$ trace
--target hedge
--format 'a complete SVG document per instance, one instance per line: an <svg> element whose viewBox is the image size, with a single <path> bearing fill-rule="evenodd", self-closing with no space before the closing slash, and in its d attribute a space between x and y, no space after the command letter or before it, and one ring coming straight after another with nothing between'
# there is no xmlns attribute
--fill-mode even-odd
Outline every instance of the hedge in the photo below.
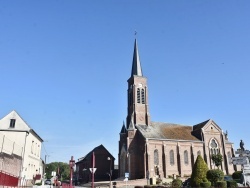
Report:
<svg viewBox="0 0 250 188"><path fill-rule="evenodd" d="M174 179L172 182L172 187L174 188L178 188L182 187L182 181L179 179Z"/></svg>
<svg viewBox="0 0 250 188"><path fill-rule="evenodd" d="M231 181L227 181L227 187L232 188L236 188L237 186L237 182L233 180L229 180Z"/></svg>
<svg viewBox="0 0 250 188"><path fill-rule="evenodd" d="M240 171L236 171L232 174L232 178L235 179L241 179L242 172Z"/></svg>
<svg viewBox="0 0 250 188"><path fill-rule="evenodd" d="M213 170L208 170L207 173L207 178L211 183L212 187L213 186L215 185L217 181L222 181L224 177L224 172L218 169L211 169Z"/></svg>
<svg viewBox="0 0 250 188"><path fill-rule="evenodd" d="M211 187L211 182L209 181L205 182L201 182L200 184L200 187L202 187L206 188Z"/></svg>
<svg viewBox="0 0 250 188"><path fill-rule="evenodd" d="M217 181L216 183L216 187L221 188L227 188L227 182L225 181Z"/></svg>

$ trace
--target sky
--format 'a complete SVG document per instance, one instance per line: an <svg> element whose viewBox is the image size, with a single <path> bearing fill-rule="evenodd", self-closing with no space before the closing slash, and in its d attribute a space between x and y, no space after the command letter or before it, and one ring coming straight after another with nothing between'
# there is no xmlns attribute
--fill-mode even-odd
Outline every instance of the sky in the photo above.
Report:
<svg viewBox="0 0 250 188"><path fill-rule="evenodd" d="M120 131L127 114L127 80L131 74L134 39L137 39L143 75L148 78L149 100L149 106L152 121L174 123L186 125L194 125L212 118L224 131L228 131L229 140L234 143L234 149L239 148L240 139L244 141L246 149L250 149L250 128L249 124L250 108L250 7L250 1L246 0L239 1L225 0L188 0L142 0L45 0L41 1L27 0L0 0L0 106L0 119L14 109L44 140L41 157L48 163L57 161L68 162L72 155L77 160L102 143L116 159L114 163L118 164L118 144Z"/></svg>

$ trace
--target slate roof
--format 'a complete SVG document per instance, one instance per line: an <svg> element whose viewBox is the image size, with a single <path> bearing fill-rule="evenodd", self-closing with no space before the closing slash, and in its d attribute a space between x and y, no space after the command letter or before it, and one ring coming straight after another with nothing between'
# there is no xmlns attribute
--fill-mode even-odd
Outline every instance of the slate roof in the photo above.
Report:
<svg viewBox="0 0 250 188"><path fill-rule="evenodd" d="M210 120L211 119L207 120L198 124L194 125L193 128L194 132L196 130L199 130L205 126Z"/></svg>
<svg viewBox="0 0 250 188"><path fill-rule="evenodd" d="M136 125L136 127L141 133L145 138L167 139L186 140L200 141L201 140L192 135L193 126L182 125L169 123L155 122L151 122L151 126L141 125Z"/></svg>
<svg viewBox="0 0 250 188"><path fill-rule="evenodd" d="M133 75L142 76L143 76L141 65L139 57L138 49L137 45L137 41L135 38L134 47L133 60L132 65L131 78Z"/></svg>

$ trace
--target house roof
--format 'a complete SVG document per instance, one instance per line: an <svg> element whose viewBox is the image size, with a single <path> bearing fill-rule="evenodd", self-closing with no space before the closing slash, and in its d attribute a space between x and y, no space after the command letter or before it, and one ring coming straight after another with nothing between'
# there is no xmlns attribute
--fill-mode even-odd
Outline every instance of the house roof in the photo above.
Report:
<svg viewBox="0 0 250 188"><path fill-rule="evenodd" d="M0 120L0 131L18 132L24 132L31 133L38 139L42 142L43 142L43 140L35 131L35 130L30 127L14 109L13 111L12 111L1 119ZM15 128L9 129L9 125L10 119L15 119L17 120Z"/></svg>
<svg viewBox="0 0 250 188"><path fill-rule="evenodd" d="M101 149L101 148L106 150L112 158L114 160L115 159L111 153L110 155L110 153L102 144L96 147L83 157L79 158L77 162L75 163L79 163L83 161L88 158L91 158L93 152L94 152L99 149Z"/></svg>
<svg viewBox="0 0 250 188"><path fill-rule="evenodd" d="M141 133L145 138L167 139L184 140L188 140L199 141L199 139L192 135L193 126L182 125L170 123L155 122L151 122L151 126L141 125L137 125L136 127Z"/></svg>

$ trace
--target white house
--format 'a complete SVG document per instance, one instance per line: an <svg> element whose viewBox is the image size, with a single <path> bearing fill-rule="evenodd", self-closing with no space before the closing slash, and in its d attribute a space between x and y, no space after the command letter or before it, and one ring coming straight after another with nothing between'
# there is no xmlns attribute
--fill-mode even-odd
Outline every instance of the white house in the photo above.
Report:
<svg viewBox="0 0 250 188"><path fill-rule="evenodd" d="M43 168L40 155L41 155L41 148L43 140L19 115L16 111L12 111L7 115L0 120L0 144L1 152L8 156L11 156L8 161L0 156L0 160L4 162L0 167L3 171L15 176L19 176L19 184L23 184L28 185L32 181L35 176L39 177L43 172Z"/></svg>

